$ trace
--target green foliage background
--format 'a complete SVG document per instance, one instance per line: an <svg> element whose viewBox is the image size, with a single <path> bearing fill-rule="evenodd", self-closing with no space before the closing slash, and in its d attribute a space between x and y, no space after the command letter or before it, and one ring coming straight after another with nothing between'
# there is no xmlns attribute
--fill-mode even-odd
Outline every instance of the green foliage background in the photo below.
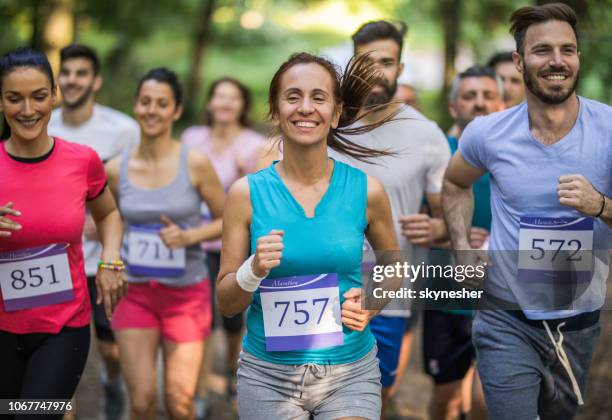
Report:
<svg viewBox="0 0 612 420"><path fill-rule="evenodd" d="M255 107L252 116L257 121L264 121L267 106L266 99L269 80L279 64L293 52L304 50L315 52L347 40L350 34L333 25L313 24L297 29L290 24L297 15L314 11L330 3L339 4L347 11L373 19L383 17L404 20L409 26L408 49L415 46L443 51L445 18L457 18L460 25L460 45L472 47L479 62L485 62L494 50L495 41L507 36L509 14L517 7L535 2L512 0L395 0L373 1L333 0L213 0L214 12L209 41L200 70L204 86L196 93L196 104L204 104L206 87L216 78L227 75L237 77L253 90ZM103 62L104 87L99 96L99 101L131 113L135 85L140 75L154 66L168 66L187 79L192 59L194 34L201 23L200 12L207 0L0 0L0 53L24 44L36 45L41 15L53 3L68 3L73 9L75 41L89 44L98 50ZM581 14L581 76L580 93L608 103L612 102L612 66L612 0L568 0ZM446 128L448 121L442 92L421 91L424 112ZM255 10L266 18L257 30L245 30L240 24L240 17L246 10ZM180 122L181 127L194 123L201 110L199 105ZM457 16L445 16L458 7L461 13ZM338 16L339 27L344 16ZM442 72L441 68L430 71Z"/></svg>

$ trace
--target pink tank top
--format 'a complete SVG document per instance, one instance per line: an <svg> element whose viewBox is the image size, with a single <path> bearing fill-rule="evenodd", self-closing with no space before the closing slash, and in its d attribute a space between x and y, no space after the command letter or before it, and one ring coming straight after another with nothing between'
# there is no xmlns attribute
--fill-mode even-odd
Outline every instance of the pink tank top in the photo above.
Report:
<svg viewBox="0 0 612 420"><path fill-rule="evenodd" d="M184 144L206 155L210 158L225 191L242 175L241 170L247 173L253 172L256 166L257 153L264 144L265 138L255 131L247 128L241 132L229 147L219 153L213 152L213 146L210 135L210 127L206 126L193 126L186 129L183 133L181 139ZM202 246L205 250L212 251L220 251L221 247L221 240L216 240L203 243ZM202 218L205 223L211 220L210 210L203 207L202 212ZM244 166L239 169L239 163Z"/></svg>

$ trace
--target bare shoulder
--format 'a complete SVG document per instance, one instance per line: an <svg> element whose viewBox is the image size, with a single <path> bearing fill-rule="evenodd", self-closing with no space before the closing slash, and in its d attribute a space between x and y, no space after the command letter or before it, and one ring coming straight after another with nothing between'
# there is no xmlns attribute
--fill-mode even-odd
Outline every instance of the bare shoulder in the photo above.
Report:
<svg viewBox="0 0 612 420"><path fill-rule="evenodd" d="M120 155L115 157L110 160L104 165L106 173L109 178L117 179L119 176L120 168L123 157L124 156Z"/></svg>
<svg viewBox="0 0 612 420"><path fill-rule="evenodd" d="M245 176L235 181L231 186L228 191L228 200L241 203L250 203L250 190L247 177Z"/></svg>
<svg viewBox="0 0 612 420"><path fill-rule="evenodd" d="M386 198L386 192L381 182L376 178L372 176L367 176L367 198L368 204L373 203L379 200Z"/></svg>
<svg viewBox="0 0 612 420"><path fill-rule="evenodd" d="M190 169L198 171L205 170L212 166L210 159L207 155L196 150L190 149L188 152L188 162Z"/></svg>
<svg viewBox="0 0 612 420"><path fill-rule="evenodd" d="M246 226L250 225L252 217L252 208L250 198L250 191L248 181L246 177L242 177L233 183L228 192L223 214L224 216L224 230L226 222L243 224Z"/></svg>
<svg viewBox="0 0 612 420"><path fill-rule="evenodd" d="M110 188L114 195L116 196L118 192L119 187L120 175L120 169L123 158L122 154L118 156L113 158L107 162L104 166L107 177L107 181Z"/></svg>

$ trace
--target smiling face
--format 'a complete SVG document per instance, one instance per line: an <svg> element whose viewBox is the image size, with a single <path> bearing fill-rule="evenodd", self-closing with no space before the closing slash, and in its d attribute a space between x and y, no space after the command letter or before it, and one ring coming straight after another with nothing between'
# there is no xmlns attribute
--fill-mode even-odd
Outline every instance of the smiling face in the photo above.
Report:
<svg viewBox="0 0 612 420"><path fill-rule="evenodd" d="M522 55L513 52L513 58L517 66L523 75L527 91L543 102L549 104L559 104L564 102L574 93L578 80L580 64L576 36L571 26L566 22L552 20L530 26L526 32Z"/></svg>
<svg viewBox="0 0 612 420"><path fill-rule="evenodd" d="M138 95L134 109L134 113L139 124L142 134L148 137L157 137L171 133L173 124L180 116L182 112L182 107L177 105L173 93L172 88L166 83L152 79L148 79L143 82L139 90Z"/></svg>
<svg viewBox="0 0 612 420"><path fill-rule="evenodd" d="M285 140L303 145L315 144L321 141L325 141L331 128L337 128L341 110L337 104L334 96L333 81L328 71L319 64L311 63L307 64L297 64L285 71L280 80L279 96L276 103L278 107L272 117L278 124Z"/></svg>
<svg viewBox="0 0 612 420"><path fill-rule="evenodd" d="M240 90L234 83L228 82L220 82L215 88L208 107L212 116L213 124L238 124L245 105L244 103L244 99Z"/></svg>
<svg viewBox="0 0 612 420"><path fill-rule="evenodd" d="M11 131L11 137L23 140L35 140L47 136L47 127L56 97L56 93L47 75L38 69L29 67L19 67L4 76L0 82L1 86L0 111L3 112Z"/></svg>
<svg viewBox="0 0 612 420"><path fill-rule="evenodd" d="M368 54L375 64L380 74L379 78L372 90L366 101L366 107L371 107L388 103L394 97L397 87L397 79L403 71L403 65L400 61L400 47L398 43L391 39L384 39L357 46L355 54Z"/></svg>
<svg viewBox="0 0 612 420"><path fill-rule="evenodd" d="M88 59L79 57L65 60L62 64L58 78L58 84L61 90L63 102L64 106L71 108L78 108L82 106L100 89L102 81L100 75L95 75L93 63Z"/></svg>

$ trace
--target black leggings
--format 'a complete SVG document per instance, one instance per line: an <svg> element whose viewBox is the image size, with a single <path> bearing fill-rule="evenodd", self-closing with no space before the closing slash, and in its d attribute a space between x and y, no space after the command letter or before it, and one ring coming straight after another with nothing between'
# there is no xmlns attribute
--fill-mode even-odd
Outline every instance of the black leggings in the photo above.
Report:
<svg viewBox="0 0 612 420"><path fill-rule="evenodd" d="M71 399L81 378L88 355L90 340L90 326L77 328L65 327L57 334L38 333L18 334L0 331L0 398L13 399ZM19 415L17 419L44 418L41 416L35 416ZM50 416L43 417L61 419L62 415Z"/></svg>
<svg viewBox="0 0 612 420"><path fill-rule="evenodd" d="M215 305L216 301L215 297L216 283L217 278L220 266L220 252L211 251L207 251L207 265L211 281L212 291L212 299L213 327L214 329L218 321L217 318ZM243 313L240 313L231 317L226 317L221 314L223 329L229 333L238 333L242 331L244 324L244 320Z"/></svg>

